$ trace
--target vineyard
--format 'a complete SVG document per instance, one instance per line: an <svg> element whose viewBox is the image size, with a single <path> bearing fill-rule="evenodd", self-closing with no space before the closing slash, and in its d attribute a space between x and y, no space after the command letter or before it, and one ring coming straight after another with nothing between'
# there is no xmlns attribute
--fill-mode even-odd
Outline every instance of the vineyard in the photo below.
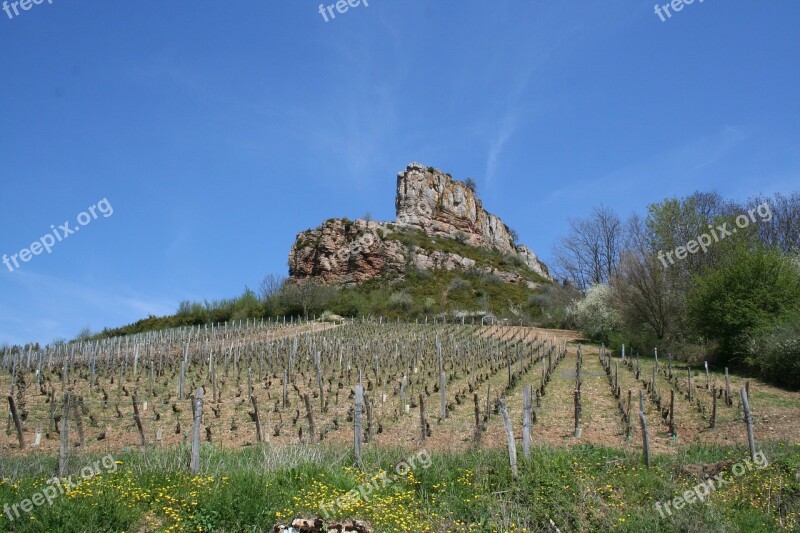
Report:
<svg viewBox="0 0 800 533"><path fill-rule="evenodd" d="M644 392L644 413L651 422L650 445L654 452L669 452L678 443L729 444L747 442L739 390L747 385L753 402L755 434L761 439L800 441L799 421L775 399L797 402L796 396L760 383L674 364L670 358L621 357L593 346L581 346L573 332L502 326L483 327L457 324L403 324L364 322L337 325L311 322L224 325L208 328L189 328L5 354L2 387L12 399L22 432L18 433L9 409L2 445L3 453L20 453L19 441L43 454L59 452L62 420L69 425L68 449L76 445L83 452L107 452L135 446L173 446L191 438L195 394L203 386L202 440L214 446L237 447L263 442L278 445L323 441L352 443L356 386L363 388L363 442L375 445L426 446L437 451L457 451L476 446L505 447L502 417L498 416L498 399L504 399L516 434L522 431L524 388L531 387L532 440L550 444L584 442L622 447L639 447L639 390ZM576 362L580 353L580 439L575 439Z"/></svg>
<svg viewBox="0 0 800 533"><path fill-rule="evenodd" d="M156 454L183 449L178 470L190 475L209 471L204 461L213 454L260 449L344 450L357 467L382 450L420 450L449 457L477 451L502 457L512 479L523 478L532 458L546 450L589 446L619 450L631 463L649 466L652 457L681 456L692 446L736 449L747 455L749 433L757 443L800 443L800 396L731 374L725 370L679 364L670 356L613 353L602 346L584 344L575 332L508 326L483 326L458 323L388 323L380 319L337 323L265 321L185 328L4 353L1 387L7 394L7 424L0 445L4 456L58 458L58 472L63 476L76 471L92 457L107 454Z"/></svg>

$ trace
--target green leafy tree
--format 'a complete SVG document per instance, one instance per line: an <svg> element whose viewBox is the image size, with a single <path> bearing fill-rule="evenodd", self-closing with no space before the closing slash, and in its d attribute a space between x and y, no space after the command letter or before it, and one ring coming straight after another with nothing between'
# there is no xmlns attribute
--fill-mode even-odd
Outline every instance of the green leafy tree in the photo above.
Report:
<svg viewBox="0 0 800 533"><path fill-rule="evenodd" d="M251 318L256 318L262 316L263 310L262 304L254 291L246 287L242 295L233 302L232 319L235 320L243 320Z"/></svg>
<svg viewBox="0 0 800 533"><path fill-rule="evenodd" d="M748 362L752 367L757 369L763 378L783 386L800 389L800 313L793 313L771 330L753 337L749 345L749 353Z"/></svg>
<svg viewBox="0 0 800 533"><path fill-rule="evenodd" d="M764 249L750 250L740 248L717 268L695 278L695 283L688 296L688 311L699 332L706 337L719 343L720 355L723 360L741 361L747 354L747 340L750 336L764 331L780 322L786 315L800 306L800 273L791 259L777 252Z"/></svg>

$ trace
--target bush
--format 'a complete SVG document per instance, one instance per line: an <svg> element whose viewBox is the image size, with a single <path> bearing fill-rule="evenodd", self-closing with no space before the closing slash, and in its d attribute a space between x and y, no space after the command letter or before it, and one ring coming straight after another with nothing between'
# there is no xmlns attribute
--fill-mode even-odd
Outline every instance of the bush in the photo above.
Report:
<svg viewBox="0 0 800 533"><path fill-rule="evenodd" d="M568 307L581 297L580 293L573 287L553 284L544 286L540 292L532 294L528 297L528 305L539 317L536 322L538 326L547 328L570 329L575 329L574 317L568 314Z"/></svg>
<svg viewBox="0 0 800 533"><path fill-rule="evenodd" d="M791 259L774 252L741 250L731 256L725 263L696 279L695 284L688 296L688 310L700 333L710 339L719 343L723 360L741 360L749 357L748 348L750 337L764 331L770 331L800 304L800 274Z"/></svg>
<svg viewBox="0 0 800 533"><path fill-rule="evenodd" d="M522 257L516 254L505 254L501 260L501 264L506 266L519 267L525 267L526 265Z"/></svg>
<svg viewBox="0 0 800 533"><path fill-rule="evenodd" d="M458 276L454 277L449 286L449 291L456 291L466 289L470 287L470 283L462 278Z"/></svg>
<svg viewBox="0 0 800 533"><path fill-rule="evenodd" d="M389 299L390 305L395 308L406 311L410 309L413 304L413 297L407 293L401 292L396 292L391 295Z"/></svg>
<svg viewBox="0 0 800 533"><path fill-rule="evenodd" d="M787 317L785 321L769 331L753 336L750 343L748 363L757 370L763 378L783 386L800 389L800 313L796 313Z"/></svg>
<svg viewBox="0 0 800 533"><path fill-rule="evenodd" d="M479 277L480 283L488 286L493 285L500 285L504 283L495 273L491 272L482 272Z"/></svg>
<svg viewBox="0 0 800 533"><path fill-rule="evenodd" d="M594 340L601 340L607 343L609 338L613 331L619 330L621 323L620 317L612 304L613 297L611 288L604 284L598 284L591 287L584 298L570 305L567 314L573 318L581 331L590 338Z"/></svg>

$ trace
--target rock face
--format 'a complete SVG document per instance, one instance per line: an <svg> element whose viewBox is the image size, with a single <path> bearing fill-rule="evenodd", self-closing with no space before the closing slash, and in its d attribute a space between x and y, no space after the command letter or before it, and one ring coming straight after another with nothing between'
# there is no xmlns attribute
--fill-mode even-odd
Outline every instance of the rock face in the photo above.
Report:
<svg viewBox="0 0 800 533"><path fill-rule="evenodd" d="M409 265L421 270L436 269L476 269L482 272L491 272L506 282L535 284L518 271L509 271L480 264L475 259L452 252L436 249L436 238L452 239L463 245L466 252L478 248L491 251L513 259L545 280L552 281L547 268L528 247L515 244L509 229L500 218L485 211L473 191L463 184L438 170L414 162L397 175L396 220L392 223L361 220L329 219L318 228L299 233L289 255L290 276L294 279L314 278L325 283L350 285L360 283L387 273L402 275ZM428 236L424 246L409 243L401 237L416 232Z"/></svg>
<svg viewBox="0 0 800 533"><path fill-rule="evenodd" d="M504 253L515 253L515 246L508 227L497 217L484 210L480 201L465 183L453 180L450 176L433 169L429 169L418 163L411 163L404 172L398 174L395 206L397 215L397 223L415 227L431 235L467 239L468 244L497 250Z"/></svg>

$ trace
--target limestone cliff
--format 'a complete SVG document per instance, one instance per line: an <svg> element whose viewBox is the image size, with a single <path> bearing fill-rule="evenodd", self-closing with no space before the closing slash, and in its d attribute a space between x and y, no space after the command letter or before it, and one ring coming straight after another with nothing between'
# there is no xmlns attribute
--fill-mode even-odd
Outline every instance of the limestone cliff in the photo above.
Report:
<svg viewBox="0 0 800 533"><path fill-rule="evenodd" d="M393 222L378 222L362 220L333 219L325 221L320 227L299 233L289 255L290 276L294 279L314 278L325 283L350 285L360 283L385 274L402 275L409 266L424 270L441 268L448 269L471 269L494 274L504 281L512 283L524 282L533 287L539 281L553 281L546 267L529 248L515 243L510 231L500 218L484 210L481 202L467 185L438 170L413 162L398 175L395 204L397 219Z"/></svg>

